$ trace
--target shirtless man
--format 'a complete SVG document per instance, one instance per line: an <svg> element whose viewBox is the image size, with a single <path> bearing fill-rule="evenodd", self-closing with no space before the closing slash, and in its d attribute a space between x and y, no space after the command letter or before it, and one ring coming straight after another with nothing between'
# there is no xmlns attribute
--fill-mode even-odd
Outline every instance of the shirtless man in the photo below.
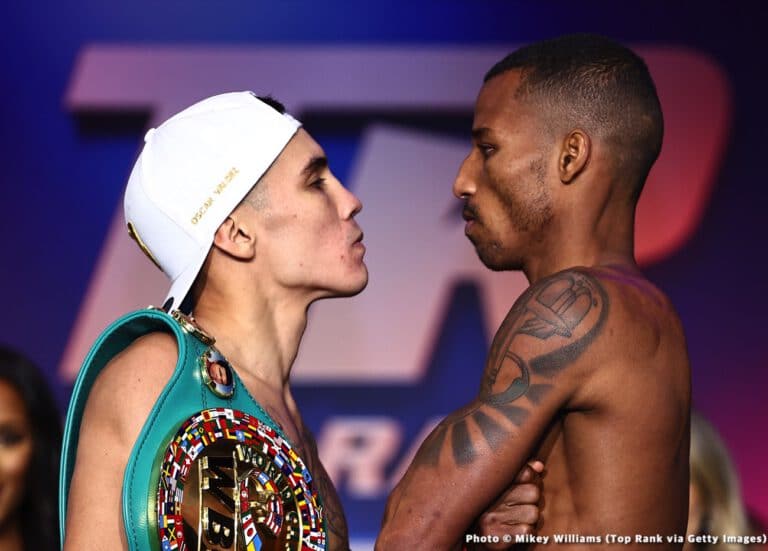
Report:
<svg viewBox="0 0 768 551"><path fill-rule="evenodd" d="M355 295L367 285L362 231L354 220L362 205L331 173L323 150L277 102L244 92L214 96L190 107L149 132L126 191L126 216L130 232L144 252L172 278L165 310L194 310L195 319L148 310L117 324L120 338L101 338L78 379L67 423L68 459L63 460L63 484L72 476L66 509L65 550L139 550L185 544L187 549L227 549L258 531L264 548L298 549L309 543L317 549L348 550L348 531L340 501L318 457L316 446L291 394L290 373L306 325L308 307L318 299ZM532 469L525 469L507 494L499 512L485 516L481 528L516 522L516 510L528 515L537 498ZM298 485L304 480L320 498L294 499L295 491L278 492L287 479ZM185 432L178 447L166 448L178 426L205 413L196 431ZM264 423L258 446L243 445L243 434ZM282 449L280 457L259 464L265 444ZM228 430L239 418L233 409L251 417L250 426ZM284 476L289 444L296 455L291 476ZM190 459L189 473L179 478L180 457ZM530 521L521 520L516 529L530 532ZM156 428L177 415L171 430ZM289 506L303 507L306 515L294 515ZM146 449L156 432L158 447ZM200 434L208 434L208 441L192 441ZM185 383L188 391L169 396ZM305 541L311 527L314 541ZM247 524L249 512L255 524Z"/></svg>
<svg viewBox="0 0 768 551"><path fill-rule="evenodd" d="M634 540L622 548L680 549L665 536L685 533L687 515L690 378L684 333L670 301L639 272L633 253L635 207L646 177L660 150L663 132L662 115L655 88L643 60L624 47L600 36L574 35L533 44L511 54L490 69L476 101L471 150L460 169L452 190L464 203L465 232L483 263L492 270L522 270L531 285L512 307L494 338L476 399L444 420L424 442L408 471L390 496L376 550L418 549L433 550L451 549L465 541L467 531L481 511L509 482L528 456L545 460L539 530L532 549L554 543L554 534L574 534L569 549L592 549L613 543L606 534L628 535ZM634 541L636 535L662 538L652 548ZM596 536L601 540L582 540L578 536Z"/></svg>

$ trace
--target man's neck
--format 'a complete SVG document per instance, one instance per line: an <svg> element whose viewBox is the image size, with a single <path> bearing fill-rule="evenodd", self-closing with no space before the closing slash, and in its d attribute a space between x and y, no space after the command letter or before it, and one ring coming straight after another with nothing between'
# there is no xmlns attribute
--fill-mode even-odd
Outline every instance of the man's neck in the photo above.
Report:
<svg viewBox="0 0 768 551"><path fill-rule="evenodd" d="M638 268L634 256L634 211L619 212L615 211L603 213L598 221L592 224L586 224L568 221L562 226L555 228L545 241L541 242L535 252L524 262L523 271L530 283L534 284L541 279L564 270L575 267L624 266L634 269Z"/></svg>
<svg viewBox="0 0 768 551"><path fill-rule="evenodd" d="M308 304L304 301L273 297L255 296L228 297L215 293L202 293L193 313L199 326L216 339L216 347L232 364L239 374L257 378L275 390L282 391L287 386L291 368L306 326Z"/></svg>
<svg viewBox="0 0 768 551"><path fill-rule="evenodd" d="M560 255L550 255L544 258L537 258L526 264L523 271L530 284L532 285L544 278L567 269L581 267L589 268L596 267L624 267L631 270L636 270L637 266L633 256L619 251L597 250L588 250L570 250Z"/></svg>

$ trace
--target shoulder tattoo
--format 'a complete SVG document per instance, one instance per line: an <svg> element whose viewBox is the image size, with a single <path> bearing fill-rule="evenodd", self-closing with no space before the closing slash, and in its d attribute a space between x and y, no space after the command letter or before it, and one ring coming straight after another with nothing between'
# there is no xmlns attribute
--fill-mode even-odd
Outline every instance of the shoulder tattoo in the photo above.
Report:
<svg viewBox="0 0 768 551"><path fill-rule="evenodd" d="M473 441L473 434L481 436L492 450L497 449L501 442L509 436L513 426L522 426L531 411L553 387L546 380L552 381L579 358L601 334L609 309L609 297L597 278L580 271L566 271L547 278L528 289L516 302L505 319L495 337L489 354L478 399L470 406L448 416L425 441L415 461L422 464L436 465L445 447L450 448L449 455L458 466L472 463L477 453ZM533 347L540 354L531 358L524 357L526 348L522 341L533 338ZM496 381L511 381L499 389ZM536 376L537 383L531 383L532 374Z"/></svg>

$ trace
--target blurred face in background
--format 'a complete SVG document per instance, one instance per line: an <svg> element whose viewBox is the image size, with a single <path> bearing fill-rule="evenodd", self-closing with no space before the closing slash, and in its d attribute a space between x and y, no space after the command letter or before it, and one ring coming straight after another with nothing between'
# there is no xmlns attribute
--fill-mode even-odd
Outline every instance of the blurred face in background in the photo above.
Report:
<svg viewBox="0 0 768 551"><path fill-rule="evenodd" d="M705 505L702 500L701 491L696 483L692 480L689 486L689 514L687 528L687 535L697 535L702 533L703 524L705 511L704 510ZM693 543L686 541L683 550L688 551L697 548Z"/></svg>
<svg viewBox="0 0 768 551"><path fill-rule="evenodd" d="M31 426L24 402L14 387L0 379L0 529L4 528L13 518L24 496L27 474L31 462L33 451L33 440Z"/></svg>

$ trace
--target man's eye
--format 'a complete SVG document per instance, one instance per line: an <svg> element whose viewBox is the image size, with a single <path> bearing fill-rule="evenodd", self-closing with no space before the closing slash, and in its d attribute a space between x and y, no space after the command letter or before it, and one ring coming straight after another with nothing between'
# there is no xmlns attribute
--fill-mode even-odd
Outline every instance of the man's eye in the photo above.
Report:
<svg viewBox="0 0 768 551"><path fill-rule="evenodd" d="M491 154L495 152L495 147L488 144L478 144L478 149L480 150L481 154L484 158L488 158Z"/></svg>
<svg viewBox="0 0 768 551"><path fill-rule="evenodd" d="M315 180L310 183L310 187L318 188L322 188L326 185L326 181L324 178L320 178Z"/></svg>

